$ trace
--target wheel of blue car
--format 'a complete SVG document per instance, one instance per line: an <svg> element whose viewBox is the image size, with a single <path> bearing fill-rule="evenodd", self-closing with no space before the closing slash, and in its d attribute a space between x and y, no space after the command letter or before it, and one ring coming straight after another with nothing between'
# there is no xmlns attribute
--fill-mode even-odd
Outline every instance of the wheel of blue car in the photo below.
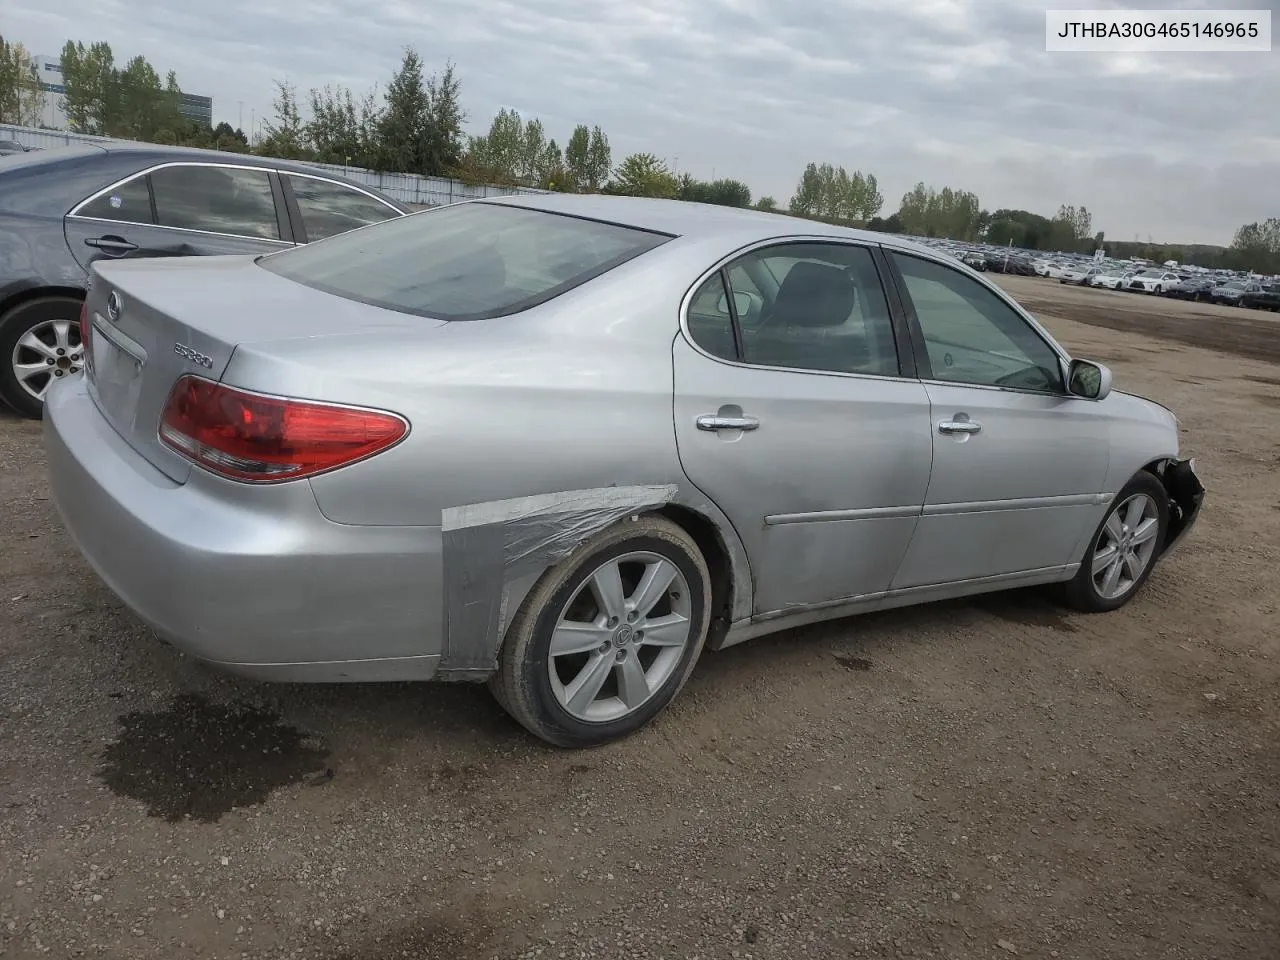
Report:
<svg viewBox="0 0 1280 960"><path fill-rule="evenodd" d="M1154 569L1165 541L1169 523L1168 495L1159 478L1144 470L1140 472L1119 492L1091 540L1076 576L1065 585L1065 599L1069 605L1084 612L1107 612L1123 606L1135 595Z"/></svg>
<svg viewBox="0 0 1280 960"><path fill-rule="evenodd" d="M709 573L697 544L675 523L653 515L622 521L590 540L541 578L521 607L508 629L491 689L504 708L529 731L554 745L578 748L602 745L634 733L665 709L686 682L703 647L710 615Z"/></svg>
<svg viewBox="0 0 1280 960"><path fill-rule="evenodd" d="M77 373L82 369L83 357L79 326L80 301L69 297L44 297L21 304L0 317L0 397L19 414L30 419L38 419L42 416L44 395L53 383Z"/></svg>

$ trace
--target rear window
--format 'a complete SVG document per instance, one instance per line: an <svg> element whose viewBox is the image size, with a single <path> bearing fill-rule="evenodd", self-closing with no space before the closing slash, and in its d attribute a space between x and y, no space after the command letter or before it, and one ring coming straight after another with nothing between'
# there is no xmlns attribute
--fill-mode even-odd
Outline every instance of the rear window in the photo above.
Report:
<svg viewBox="0 0 1280 960"><path fill-rule="evenodd" d="M338 296L398 311L446 320L474 320L512 314L547 301L671 239L669 235L608 223L499 204L471 202L395 219L259 259L261 267L295 281Z"/></svg>

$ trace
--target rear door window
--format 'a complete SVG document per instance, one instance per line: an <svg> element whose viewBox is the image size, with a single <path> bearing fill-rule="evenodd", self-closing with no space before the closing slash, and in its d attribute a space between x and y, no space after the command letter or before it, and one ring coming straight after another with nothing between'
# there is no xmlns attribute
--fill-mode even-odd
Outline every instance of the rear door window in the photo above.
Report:
<svg viewBox="0 0 1280 960"><path fill-rule="evenodd" d="M85 204L76 211L77 216L127 223L154 224L150 189L148 185L147 176L143 174L113 188Z"/></svg>
<svg viewBox="0 0 1280 960"><path fill-rule="evenodd" d="M552 299L670 240L670 235L626 226L497 203L472 201L399 218L260 259L260 266L287 278L342 297L393 310L445 320L476 320L516 313Z"/></svg>
<svg viewBox="0 0 1280 960"><path fill-rule="evenodd" d="M307 240L313 242L373 223L383 221L400 215L399 211L368 195L349 186L331 181L296 175L286 175L299 210Z"/></svg>
<svg viewBox="0 0 1280 960"><path fill-rule="evenodd" d="M154 170L151 175L158 225L258 239L280 240L280 231L275 202L268 172L260 169L215 166L175 165Z"/></svg>

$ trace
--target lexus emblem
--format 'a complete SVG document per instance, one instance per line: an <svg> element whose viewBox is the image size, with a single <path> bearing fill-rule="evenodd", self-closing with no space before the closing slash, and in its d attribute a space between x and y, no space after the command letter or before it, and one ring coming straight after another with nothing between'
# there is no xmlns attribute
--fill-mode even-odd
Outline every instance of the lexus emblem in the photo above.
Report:
<svg viewBox="0 0 1280 960"><path fill-rule="evenodd" d="M112 291L108 297L106 305L107 316L110 321L114 323L118 321L122 307L120 295L116 291Z"/></svg>

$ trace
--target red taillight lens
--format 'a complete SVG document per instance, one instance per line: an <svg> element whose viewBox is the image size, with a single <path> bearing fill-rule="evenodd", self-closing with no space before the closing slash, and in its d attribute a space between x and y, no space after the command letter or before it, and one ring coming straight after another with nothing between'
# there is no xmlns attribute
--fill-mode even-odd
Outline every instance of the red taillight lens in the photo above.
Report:
<svg viewBox="0 0 1280 960"><path fill-rule="evenodd" d="M161 419L159 434L165 444L214 473L238 481L267 483L312 476L372 456L398 443L408 432L408 423L398 416L384 412L249 393L186 374L177 381L170 394Z"/></svg>

